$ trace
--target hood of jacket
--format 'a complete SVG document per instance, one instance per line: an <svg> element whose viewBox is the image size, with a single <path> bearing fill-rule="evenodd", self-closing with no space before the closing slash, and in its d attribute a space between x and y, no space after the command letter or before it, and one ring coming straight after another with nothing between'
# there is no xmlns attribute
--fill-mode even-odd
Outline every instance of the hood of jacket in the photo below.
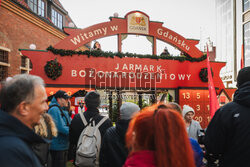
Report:
<svg viewBox="0 0 250 167"><path fill-rule="evenodd" d="M46 143L46 141L32 131L32 129L31 129L22 123L21 121L5 112L1 110L0 111L0 137L5 136L14 136L20 138L25 141L31 144L36 143Z"/></svg>
<svg viewBox="0 0 250 167"><path fill-rule="evenodd" d="M52 139L52 137L56 137L57 135L57 129L52 117L47 113L44 113L41 118L40 120L40 124L35 126L34 128L34 132L40 136L44 138Z"/></svg>
<svg viewBox="0 0 250 167"><path fill-rule="evenodd" d="M250 107L250 81L249 81L245 83L240 86L235 92L233 101L244 106Z"/></svg>
<svg viewBox="0 0 250 167"><path fill-rule="evenodd" d="M56 105L60 106L57 101L55 97L53 97L49 105L50 108L52 105Z"/></svg>

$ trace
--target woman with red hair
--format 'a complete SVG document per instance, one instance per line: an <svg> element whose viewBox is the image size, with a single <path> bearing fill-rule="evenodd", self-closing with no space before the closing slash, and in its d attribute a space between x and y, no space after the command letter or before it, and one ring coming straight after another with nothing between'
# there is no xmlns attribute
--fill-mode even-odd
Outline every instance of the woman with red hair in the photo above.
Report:
<svg viewBox="0 0 250 167"><path fill-rule="evenodd" d="M179 113L172 109L169 109L169 106L164 104L158 104L144 109L133 118L130 123L126 136L126 142L129 149L130 147L130 154L125 163L123 167L132 167L136 166L151 167L195 167L195 164L192 150L185 127L184 121L183 120Z"/></svg>

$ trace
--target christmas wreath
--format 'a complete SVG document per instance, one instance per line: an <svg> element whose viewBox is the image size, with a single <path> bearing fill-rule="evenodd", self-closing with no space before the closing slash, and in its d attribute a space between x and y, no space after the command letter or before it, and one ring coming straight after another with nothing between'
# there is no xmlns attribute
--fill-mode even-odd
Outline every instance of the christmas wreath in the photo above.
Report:
<svg viewBox="0 0 250 167"><path fill-rule="evenodd" d="M57 60L56 58L55 60L53 60L47 61L46 65L44 67L45 72L47 76L53 80L57 79L60 75L61 77L62 71L62 66Z"/></svg>
<svg viewBox="0 0 250 167"><path fill-rule="evenodd" d="M208 73L207 68L202 68L199 73L199 76L203 83L204 82L208 82ZM212 77L213 76L213 72L211 68Z"/></svg>

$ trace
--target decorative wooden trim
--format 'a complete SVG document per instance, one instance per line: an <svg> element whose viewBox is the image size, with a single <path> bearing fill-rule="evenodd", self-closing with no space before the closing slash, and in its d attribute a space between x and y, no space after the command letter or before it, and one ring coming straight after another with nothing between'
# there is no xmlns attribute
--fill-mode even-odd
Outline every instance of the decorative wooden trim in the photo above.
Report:
<svg viewBox="0 0 250 167"><path fill-rule="evenodd" d="M8 52L12 51L10 49L2 46L0 46L0 50L3 50Z"/></svg>
<svg viewBox="0 0 250 167"><path fill-rule="evenodd" d="M0 66L6 66L10 67L10 64L8 63L0 62Z"/></svg>
<svg viewBox="0 0 250 167"><path fill-rule="evenodd" d="M29 71L33 70L26 67L20 67L21 70Z"/></svg>
<svg viewBox="0 0 250 167"><path fill-rule="evenodd" d="M13 3L9 1L3 0L1 6L20 16L21 17L34 24L50 33L60 38L60 39L64 39L67 35L53 27L49 25L37 17L30 13L26 11L20 7Z"/></svg>

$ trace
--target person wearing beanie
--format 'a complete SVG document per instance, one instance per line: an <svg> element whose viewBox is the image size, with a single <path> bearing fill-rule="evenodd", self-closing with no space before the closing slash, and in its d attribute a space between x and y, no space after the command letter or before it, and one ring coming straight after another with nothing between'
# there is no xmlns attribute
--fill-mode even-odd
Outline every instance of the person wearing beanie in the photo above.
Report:
<svg viewBox="0 0 250 167"><path fill-rule="evenodd" d="M184 105L183 108L182 113L183 111L184 122L185 120L186 127L188 134L189 137L195 139L197 142L198 140L198 136L202 134L200 130L202 130L202 129L199 122L194 120L193 119L193 118L195 114L195 112L193 108L187 105Z"/></svg>
<svg viewBox="0 0 250 167"><path fill-rule="evenodd" d="M100 95L98 92L94 91L91 91L86 94L84 99L87 109L83 114L83 115L88 123L92 117L95 122L95 124L96 126L99 122L105 116L101 116L99 112L98 108L100 105L101 104ZM84 129L85 127L83 123L81 118L80 113L79 113L75 115L71 123L70 128L70 133L69 138L70 142L69 159L74 161L76 156L76 147L81 133ZM99 128L99 130L101 134L101 137L102 139L107 129L112 126L112 123L110 119L107 119Z"/></svg>
<svg viewBox="0 0 250 167"><path fill-rule="evenodd" d="M100 167L122 167L128 155L128 151L126 147L125 146L125 135L130 121L133 116L134 115L139 112L140 109L139 106L133 103L129 102L126 102L121 105L120 110L120 120L117 121L115 127L111 127L109 128L104 136L100 154Z"/></svg>
<svg viewBox="0 0 250 167"><path fill-rule="evenodd" d="M205 138L205 144L208 154L212 154L220 159L219 162L221 167L243 167L250 166L250 161L249 157L250 153L250 119L250 67L245 67L238 72L237 83L237 89L234 95L233 101L228 103L222 107L218 109L210 122L206 131Z"/></svg>

